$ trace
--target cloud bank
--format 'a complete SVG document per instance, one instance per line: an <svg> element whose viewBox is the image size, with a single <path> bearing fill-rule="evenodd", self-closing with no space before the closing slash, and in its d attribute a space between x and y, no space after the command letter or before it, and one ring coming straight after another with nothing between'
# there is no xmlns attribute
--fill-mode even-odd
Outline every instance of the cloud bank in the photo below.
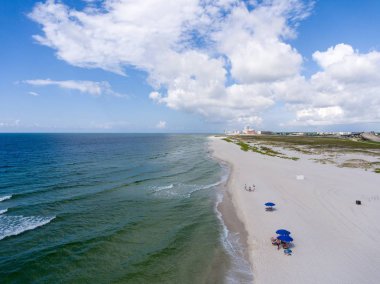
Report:
<svg viewBox="0 0 380 284"><path fill-rule="evenodd" d="M12 120L0 120L0 128L16 127L20 126L20 119L16 119Z"/></svg>
<svg viewBox="0 0 380 284"><path fill-rule="evenodd" d="M37 79L35 80L27 80L23 81L24 83L36 86L57 86L64 89L73 90L77 91L95 96L99 96L103 94L115 96L120 97L125 96L113 91L109 83L105 81L100 82L90 81L68 80L63 81L59 81L48 79ZM39 95L34 92L29 92L29 94L34 95Z"/></svg>
<svg viewBox="0 0 380 284"><path fill-rule="evenodd" d="M34 37L36 41L55 50L58 58L72 65L87 68L98 68L123 75L129 67L145 71L148 76L148 81L154 90L148 96L154 101L173 109L201 114L210 120L227 122L233 124L247 124L260 125L267 110L279 106L293 114L293 120L280 122L284 125L321 125L380 121L380 80L380 52L360 53L348 44L338 44L323 51L315 51L313 59L321 69L309 78L302 75L303 57L295 48L290 45L289 40L296 37L296 27L311 13L312 3L299 0L274 0L252 1L222 0L104 0L100 6L90 5L80 11L52 0L36 5L29 16L41 25L43 33ZM97 95L97 87L89 93Z"/></svg>

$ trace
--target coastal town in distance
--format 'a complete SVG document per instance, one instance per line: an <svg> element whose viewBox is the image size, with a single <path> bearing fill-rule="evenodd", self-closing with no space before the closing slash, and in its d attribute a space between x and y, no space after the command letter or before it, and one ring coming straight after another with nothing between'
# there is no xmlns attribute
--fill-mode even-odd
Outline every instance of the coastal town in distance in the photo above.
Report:
<svg viewBox="0 0 380 284"><path fill-rule="evenodd" d="M225 130L223 134L230 136L241 135L245 136L254 135L269 135L292 136L303 136L326 137L336 137L352 139L356 141L361 140L369 141L380 142L380 132L373 131L369 132L360 131L354 132L347 131L329 132L324 131L322 132L279 132L259 130L254 129L249 126L245 126L242 130Z"/></svg>

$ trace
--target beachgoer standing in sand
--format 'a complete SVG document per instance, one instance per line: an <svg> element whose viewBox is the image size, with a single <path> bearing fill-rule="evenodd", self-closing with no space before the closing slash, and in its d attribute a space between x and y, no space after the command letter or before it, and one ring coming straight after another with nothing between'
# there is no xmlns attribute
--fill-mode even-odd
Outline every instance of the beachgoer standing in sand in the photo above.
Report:
<svg viewBox="0 0 380 284"><path fill-rule="evenodd" d="M281 241L277 240L276 243L276 244L278 248L279 251L280 249L280 247Z"/></svg>

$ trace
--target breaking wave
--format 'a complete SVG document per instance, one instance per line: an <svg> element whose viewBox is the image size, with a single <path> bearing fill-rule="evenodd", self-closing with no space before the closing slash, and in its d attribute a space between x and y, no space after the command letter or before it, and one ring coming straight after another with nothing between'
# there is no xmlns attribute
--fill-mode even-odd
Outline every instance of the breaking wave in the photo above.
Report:
<svg viewBox="0 0 380 284"><path fill-rule="evenodd" d="M28 216L27 217L23 216L10 216L0 215L0 240L1 240L7 237L17 235L29 230L32 230L38 227L45 225L52 221L55 217Z"/></svg>
<svg viewBox="0 0 380 284"><path fill-rule="evenodd" d="M0 198L0 202L7 200L12 198L12 195L7 195L9 196L1 196Z"/></svg>

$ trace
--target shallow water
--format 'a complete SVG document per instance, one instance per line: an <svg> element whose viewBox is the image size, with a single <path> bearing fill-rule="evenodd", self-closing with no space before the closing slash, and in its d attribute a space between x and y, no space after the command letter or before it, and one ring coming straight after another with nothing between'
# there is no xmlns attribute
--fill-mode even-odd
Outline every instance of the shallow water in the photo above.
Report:
<svg viewBox="0 0 380 284"><path fill-rule="evenodd" d="M216 193L224 174L221 166L208 155L206 136L198 135L96 134L0 134L0 283L211 283L223 283L230 261L222 242L223 229L215 212Z"/></svg>

